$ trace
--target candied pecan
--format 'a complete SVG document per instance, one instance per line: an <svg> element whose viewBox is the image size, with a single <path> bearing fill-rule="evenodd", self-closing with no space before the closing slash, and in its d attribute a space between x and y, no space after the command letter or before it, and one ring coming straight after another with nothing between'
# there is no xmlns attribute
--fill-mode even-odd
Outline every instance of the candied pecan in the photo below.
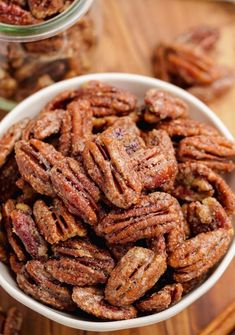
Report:
<svg viewBox="0 0 235 335"><path fill-rule="evenodd" d="M11 213L15 210L15 203L13 200L9 199L3 206L3 214L4 224L7 236L8 241L10 245L17 257L19 261L24 261L28 258L24 247L22 243L18 237L13 231L12 221L11 217Z"/></svg>
<svg viewBox="0 0 235 335"><path fill-rule="evenodd" d="M192 280L186 282L182 282L181 284L183 288L183 293L184 295L190 292L195 288L197 287L204 282L207 276L207 272L204 273L200 276L192 279Z"/></svg>
<svg viewBox="0 0 235 335"><path fill-rule="evenodd" d="M144 295L158 280L165 271L167 266L166 263L166 257L162 254L156 254L152 251L148 249L140 247L133 247L122 257L118 264L111 273L105 289L105 297L108 302L115 306L125 306L129 305Z"/></svg>
<svg viewBox="0 0 235 335"><path fill-rule="evenodd" d="M16 274L20 273L22 270L25 264L25 262L19 261L19 260L15 254L11 254L9 258L9 264L12 271Z"/></svg>
<svg viewBox="0 0 235 335"><path fill-rule="evenodd" d="M0 170L0 202L4 202L8 200L9 198L13 198L17 195L18 191L16 184L16 182L20 175L19 172L17 164L14 156L13 153L12 153L5 164L4 164Z"/></svg>
<svg viewBox="0 0 235 335"><path fill-rule="evenodd" d="M188 44L194 46L199 47L205 51L209 51L214 48L215 45L219 38L220 34L218 28L214 27L204 26L197 26L177 36L176 41L177 43Z"/></svg>
<svg viewBox="0 0 235 335"><path fill-rule="evenodd" d="M136 107L137 99L134 95L129 92L109 85L98 81L89 81L85 86L80 88L77 93L79 98L84 98L88 99L91 105L93 114L96 117L100 117L113 115L117 115L121 116L126 115L133 111Z"/></svg>
<svg viewBox="0 0 235 335"><path fill-rule="evenodd" d="M65 1L66 0L28 0L28 4L31 12L34 17L38 19L44 19L48 17L52 16L59 13L63 8Z"/></svg>
<svg viewBox="0 0 235 335"><path fill-rule="evenodd" d="M229 160L235 156L235 146L234 142L230 141L225 138L221 136L210 136L201 135L197 136L194 136L183 139L179 144L179 147L177 151L177 156L178 160L182 162L189 161L197 161L201 163L206 165L214 170L221 172L231 172L235 167L234 161Z"/></svg>
<svg viewBox="0 0 235 335"><path fill-rule="evenodd" d="M60 130L65 112L65 111L61 109L57 109L55 110L46 112L41 114L35 121L32 125L33 131L33 137L37 139L42 140L52 135L57 134Z"/></svg>
<svg viewBox="0 0 235 335"><path fill-rule="evenodd" d="M49 101L48 103L41 112L40 114L43 114L49 112L47 111L52 111L57 109L61 109L65 110L67 109L67 105L77 98L78 92L78 90L67 90L58 94Z"/></svg>
<svg viewBox="0 0 235 335"><path fill-rule="evenodd" d="M208 197L213 197L217 199L225 210L229 215L233 214L235 209L235 197L232 191L225 181L221 177L206 166L199 163L188 162L186 163L182 163L178 165L179 171L177 176L175 185L174 189L172 193L177 199L188 202L195 201L200 201Z"/></svg>
<svg viewBox="0 0 235 335"><path fill-rule="evenodd" d="M32 138L29 142L24 141L20 141L16 143L15 147L16 155L16 159L20 172L22 176L38 193L43 194L50 196L54 196L54 191L52 187L50 179L49 172L53 165L59 161L63 159L63 155L57 151L55 149L52 145L43 142Z"/></svg>
<svg viewBox="0 0 235 335"><path fill-rule="evenodd" d="M71 293L68 288L64 287L52 278L50 274L46 271L43 263L39 261L34 260L28 262L25 266L20 273L17 274L17 282L20 288L27 294L31 296L37 300L42 302L57 309L62 310L69 311L73 311L75 308L74 304L71 298Z"/></svg>
<svg viewBox="0 0 235 335"><path fill-rule="evenodd" d="M193 86L187 89L188 93L189 92L201 100L207 103L221 96L231 89L234 86L235 82L235 75L230 68L224 71L222 71L221 75L215 81L208 85L203 85Z"/></svg>
<svg viewBox="0 0 235 335"><path fill-rule="evenodd" d="M143 149L137 151L133 158L133 163L138 174L139 175L143 185L143 189L148 190L153 189L160 188L164 191L168 191L173 188L173 187L178 170L177 163L173 146L171 140L166 132L161 130L154 130L148 133L144 137L147 148Z"/></svg>
<svg viewBox="0 0 235 335"><path fill-rule="evenodd" d="M221 228L216 230L200 234L186 241L178 247L169 255L168 260L168 264L175 270L174 279L178 282L186 282L200 276L214 266L224 255L228 248L229 244L231 240L231 231Z"/></svg>
<svg viewBox="0 0 235 335"><path fill-rule="evenodd" d="M97 234L105 237L106 240L110 243L116 243L125 244L128 242L133 242L145 238L149 238L167 233L179 224L180 218L179 214L175 206L175 199L166 193L156 192L148 195L143 195L138 203L134 206L127 210L115 209L111 210L108 214L104 216L95 229Z"/></svg>
<svg viewBox="0 0 235 335"><path fill-rule="evenodd" d="M144 120L149 123L155 123L161 120L166 119L175 119L181 117L186 117L188 114L188 107L186 103L182 100L176 96L166 91L154 88L147 91L145 95L145 104L146 108L144 110Z"/></svg>
<svg viewBox="0 0 235 335"><path fill-rule="evenodd" d="M92 121L92 112L90 104L88 100L78 100L70 103L67 107L67 115L64 116L61 129L61 135L59 141L59 151L63 153L66 156L72 153L72 156L76 156L83 151L85 142L92 137L92 130L93 126Z"/></svg>
<svg viewBox="0 0 235 335"><path fill-rule="evenodd" d="M116 141L110 134L108 130L106 130L92 141L88 141L83 152L83 157L85 168L90 176L103 192L109 201L116 206L123 208L127 208L138 201L142 187L140 179L134 168L129 156L126 151L124 144L120 141Z"/></svg>
<svg viewBox="0 0 235 335"><path fill-rule="evenodd" d="M95 287L75 287L73 290L72 298L79 308L90 314L102 319L115 320L121 320L134 318L138 315L136 309L132 306L120 307L116 307L111 305L105 301L104 296L103 290Z"/></svg>
<svg viewBox="0 0 235 335"><path fill-rule="evenodd" d="M59 199L54 199L53 204L49 206L42 200L37 200L34 205L33 210L34 215L36 224L47 242L51 244L57 243L60 241L64 241L71 237L78 235L79 236L86 236L86 230L79 219L75 217L68 212L66 208L63 204Z"/></svg>
<svg viewBox="0 0 235 335"><path fill-rule="evenodd" d="M203 232L211 231L220 228L228 229L228 230L232 228L231 218L227 216L226 212L218 201L214 198L204 198L201 202L198 201L185 204L182 207L185 218L190 226L190 231L192 234L194 236Z"/></svg>
<svg viewBox="0 0 235 335"><path fill-rule="evenodd" d="M219 132L214 127L189 118L180 118L178 119L166 121L161 122L158 126L158 129L162 129L166 131L171 138L175 141L177 141L183 138L188 137L201 135L208 136L219 136Z"/></svg>
<svg viewBox="0 0 235 335"><path fill-rule="evenodd" d="M85 175L79 163L75 160L71 158L66 158L53 167L50 173L52 183L54 189L57 194L63 201L66 206L71 213L79 216L86 222L92 225L97 223L98 217L97 218L99 209L97 203L99 201L100 195L98 188L94 185L92 181Z"/></svg>
<svg viewBox="0 0 235 335"><path fill-rule="evenodd" d="M13 231L20 239L29 255L33 258L43 258L47 256L47 246L45 241L39 233L36 226L34 221L30 214L27 210L28 205L20 204L20 209L15 209L11 212L11 216ZM24 211L24 206L26 208Z"/></svg>
<svg viewBox="0 0 235 335"><path fill-rule="evenodd" d="M61 282L67 283L67 284L80 286L93 285L99 283L105 283L114 266L114 262L111 256L106 250L100 249L88 241L77 239L70 239L53 247L54 255L59 258L50 260L46 263L46 270L55 278Z"/></svg>
<svg viewBox="0 0 235 335"><path fill-rule="evenodd" d="M144 298L136 304L137 307L140 311L145 312L159 312L164 310L181 300L183 291L183 287L180 283L176 283L176 284L167 285L157 292L153 293L150 297Z"/></svg>
<svg viewBox="0 0 235 335"><path fill-rule="evenodd" d="M0 22L3 23L14 25L29 25L37 23L37 20L32 16L30 12L25 10L19 6L14 4L8 4L3 1L0 1Z"/></svg>
<svg viewBox="0 0 235 335"><path fill-rule="evenodd" d="M23 320L23 317L21 313L17 308L13 307L12 308L11 307L7 313L2 332L1 331L2 335L19 335L20 333L21 328Z"/></svg>
<svg viewBox="0 0 235 335"><path fill-rule="evenodd" d="M29 119L26 118L21 121L11 126L3 136L1 137L0 142L0 167L2 167L11 153L13 152L15 143L19 140L21 139L23 129L28 125Z"/></svg>

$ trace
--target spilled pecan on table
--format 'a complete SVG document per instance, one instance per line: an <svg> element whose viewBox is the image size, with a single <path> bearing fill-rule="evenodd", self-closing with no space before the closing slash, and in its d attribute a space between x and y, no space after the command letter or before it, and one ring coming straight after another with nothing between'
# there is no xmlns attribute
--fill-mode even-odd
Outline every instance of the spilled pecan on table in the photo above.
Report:
<svg viewBox="0 0 235 335"><path fill-rule="evenodd" d="M227 252L233 235L232 216L235 210L235 196L226 181L218 173L232 172L234 165L234 143L224 138L214 127L189 118L190 107L182 100L170 93L151 88L146 94L141 106L137 104L138 99L131 93L108 84L93 81L77 89L61 92L50 101L34 119L21 121L12 126L0 139L0 202L1 206L0 227L0 261L9 267L21 290L38 301L53 308L80 316L81 311L98 319L111 320L123 320L162 311L177 303L186 294L206 280L213 269ZM189 81L195 73L198 80L210 80L214 72L206 73L210 62L206 58L202 64L197 57L193 72L186 74ZM204 49L212 48L216 36L209 31L182 37L190 40L190 45L200 41Z"/></svg>
<svg viewBox="0 0 235 335"><path fill-rule="evenodd" d="M3 335L20 335L20 333L23 321L23 316L20 311L16 308L15 307L11 307L7 312L7 313L2 312L1 308L0 311L0 333Z"/></svg>

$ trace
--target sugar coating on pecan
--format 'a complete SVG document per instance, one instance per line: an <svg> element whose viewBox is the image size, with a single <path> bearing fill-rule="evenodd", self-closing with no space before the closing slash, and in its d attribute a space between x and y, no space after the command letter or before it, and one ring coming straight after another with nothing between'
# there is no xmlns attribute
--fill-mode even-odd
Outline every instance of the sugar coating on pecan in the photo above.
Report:
<svg viewBox="0 0 235 335"><path fill-rule="evenodd" d="M126 151L124 144L120 141L115 140L108 130L100 134L92 141L88 141L83 152L83 160L87 172L96 184L100 188L111 203L122 208L127 208L138 201L142 187L140 179L137 173L135 172L132 161ZM119 137L118 132L114 136Z"/></svg>
<svg viewBox="0 0 235 335"><path fill-rule="evenodd" d="M115 320L122 320L134 318L137 316L137 311L133 306L119 307L114 306L109 304L104 298L103 290L95 287L75 287L73 290L72 298L79 308L90 314L102 319Z"/></svg>
<svg viewBox="0 0 235 335"><path fill-rule="evenodd" d="M163 90L157 89L151 89L146 92L145 98L145 103L144 116L144 120L149 123L155 123L161 120L166 119L175 119L180 117L184 117L188 116L188 107L186 103L182 100L176 96Z"/></svg>
<svg viewBox="0 0 235 335"><path fill-rule="evenodd" d="M21 312L15 307L11 307L7 313L6 318L4 321L3 329L1 331L1 326L0 328L1 334L4 335L19 335L20 333L23 321L23 316Z"/></svg>
<svg viewBox="0 0 235 335"><path fill-rule="evenodd" d="M48 205L42 200L37 200L33 207L33 212L35 219L36 224L40 231L40 232L48 243L53 244L63 241L75 236L86 236L86 230L84 226L79 218L75 218L72 214L71 215L61 201L58 199L54 199L53 204Z"/></svg>
<svg viewBox="0 0 235 335"><path fill-rule="evenodd" d="M178 164L179 172L177 176L175 185L174 189L172 193L177 199L188 202L195 201L199 201L204 199L208 197L213 197L217 199L225 210L229 215L233 214L235 209L235 197L232 191L225 181L221 177L206 166L202 164L198 163L187 162L187 163Z"/></svg>
<svg viewBox="0 0 235 335"><path fill-rule="evenodd" d="M176 283L176 284L167 285L165 286L160 290L154 293L150 296L141 300L141 301L136 304L136 306L140 311L145 312L159 312L164 310L181 300L183 292L183 287L180 283Z"/></svg>
<svg viewBox="0 0 235 335"><path fill-rule="evenodd" d="M51 180L55 191L57 195L61 198L70 213L80 216L84 221L92 225L96 224L98 220L98 212L99 210L97 202L99 201L100 197L100 193L98 189L90 179L86 176L81 168L80 164L75 160L71 158L66 158L53 167L50 173Z"/></svg>
<svg viewBox="0 0 235 335"><path fill-rule="evenodd" d="M235 163L231 160L235 155L235 146L234 142L228 140L221 136L215 136L197 135L199 136L194 136L183 139L179 144L179 147L177 151L177 156L178 160L182 162L187 161L197 161L204 164L208 166L214 170L221 172L231 172L235 167Z"/></svg>
<svg viewBox="0 0 235 335"><path fill-rule="evenodd" d="M106 240L110 243L117 243L124 244L128 242L133 242L141 239L148 238L168 233L178 225L181 218L178 211L175 206L175 199L166 193L160 192L156 192L141 197L140 201L134 206L127 210L115 209L111 210L108 214L104 216L95 229L97 234L105 237Z"/></svg>
<svg viewBox="0 0 235 335"><path fill-rule="evenodd" d="M38 118L32 123L32 127L33 137L40 140L44 140L46 138L58 133L59 132L61 128L62 122L65 112L63 109L58 109L54 110L39 114Z"/></svg>
<svg viewBox="0 0 235 335"><path fill-rule="evenodd" d="M177 248L169 255L168 260L168 264L175 270L174 279L178 282L186 282L200 276L214 266L223 256L226 252L229 246L231 239L231 230L229 231L225 229L219 228L219 229L205 233L201 233L195 237L187 240Z"/></svg>
<svg viewBox="0 0 235 335"><path fill-rule="evenodd" d="M204 199L200 202L200 201L193 202L185 204L182 207L185 218L190 226L190 231L193 235L197 235L203 232L211 231L220 228L228 229L232 229L232 224L231 219L226 213L224 209L218 201L214 198L209 197Z"/></svg>
<svg viewBox="0 0 235 335"><path fill-rule="evenodd" d="M72 311L76 308L71 298L71 294L70 290L66 287L64 287L54 280L51 276L45 269L45 264L37 260L33 260L28 262L21 272L17 274L17 282L20 288L27 294L31 296L37 300L55 308L61 310Z"/></svg>
<svg viewBox="0 0 235 335"><path fill-rule="evenodd" d="M0 167L2 167L11 153L13 152L15 143L21 139L23 129L28 125L29 119L25 119L10 127L6 133L1 137L0 142Z"/></svg>
<svg viewBox="0 0 235 335"><path fill-rule="evenodd" d="M166 263L166 258L164 254L156 254L152 251L148 249L139 247L134 247L125 254L111 273L105 288L105 297L108 302L115 306L128 306L141 297L154 285L165 271L167 266Z"/></svg>
<svg viewBox="0 0 235 335"><path fill-rule="evenodd" d="M63 155L55 150L53 146L44 142L34 139L32 139L28 141L20 141L16 143L15 147L16 159L18 166L20 172L22 176L38 193L43 194L50 196L54 196L54 191L51 184L49 172L54 164L63 159Z"/></svg>
<svg viewBox="0 0 235 335"><path fill-rule="evenodd" d="M25 10L19 6L15 4L8 4L4 1L0 1L0 22L3 23L14 25L29 25L37 23L37 20L33 17L29 11Z"/></svg>
<svg viewBox="0 0 235 335"><path fill-rule="evenodd" d="M62 10L65 2L65 0L28 0L28 4L31 12L36 18L40 19L44 19L47 17L49 17L58 13Z"/></svg>
<svg viewBox="0 0 235 335"><path fill-rule="evenodd" d="M179 118L179 119L163 121L158 125L158 129L162 129L166 131L171 138L175 141L179 140L186 137L196 136L200 135L211 136L218 136L219 134L217 130L214 127L190 118Z"/></svg>

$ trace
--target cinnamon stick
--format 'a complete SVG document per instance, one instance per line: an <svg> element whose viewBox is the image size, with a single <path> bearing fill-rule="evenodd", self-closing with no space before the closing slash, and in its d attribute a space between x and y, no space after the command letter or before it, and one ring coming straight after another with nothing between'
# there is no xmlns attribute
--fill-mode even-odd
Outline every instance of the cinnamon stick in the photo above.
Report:
<svg viewBox="0 0 235 335"><path fill-rule="evenodd" d="M235 301L229 305L226 309L212 320L198 335L228 335L231 331L235 329Z"/></svg>

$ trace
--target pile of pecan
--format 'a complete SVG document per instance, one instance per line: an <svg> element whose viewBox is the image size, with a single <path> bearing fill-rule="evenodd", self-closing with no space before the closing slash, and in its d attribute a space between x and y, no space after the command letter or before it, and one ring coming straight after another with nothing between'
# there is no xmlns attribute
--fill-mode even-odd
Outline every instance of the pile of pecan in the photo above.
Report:
<svg viewBox="0 0 235 335"><path fill-rule="evenodd" d="M0 334L3 335L19 335L20 333L21 328L23 319L22 315L19 311L19 310L14 307L11 307L7 313L2 312L1 308L0 311Z"/></svg>
<svg viewBox="0 0 235 335"><path fill-rule="evenodd" d="M220 35L218 29L206 26L198 26L180 35L173 41L169 43L159 43L154 50L153 55L153 70L156 77L182 87L205 102L209 102L222 95L228 91L235 83L235 74L233 70L226 66L218 65L214 59L215 58L212 54Z"/></svg>
<svg viewBox="0 0 235 335"><path fill-rule="evenodd" d="M72 312L82 310L98 318L111 320L128 319L140 315L162 311L178 301L207 277L226 252L233 235L232 218L235 208L235 196L220 174L234 171L235 144L222 137L212 126L190 119L187 103L166 91L151 89L146 92L144 103L141 107L132 93L100 82L90 82L82 87L60 93L48 103L34 120L25 119L12 126L0 140L0 200L2 204L2 214L0 226L0 260L9 265L20 288L27 294L47 305L60 310Z"/></svg>

